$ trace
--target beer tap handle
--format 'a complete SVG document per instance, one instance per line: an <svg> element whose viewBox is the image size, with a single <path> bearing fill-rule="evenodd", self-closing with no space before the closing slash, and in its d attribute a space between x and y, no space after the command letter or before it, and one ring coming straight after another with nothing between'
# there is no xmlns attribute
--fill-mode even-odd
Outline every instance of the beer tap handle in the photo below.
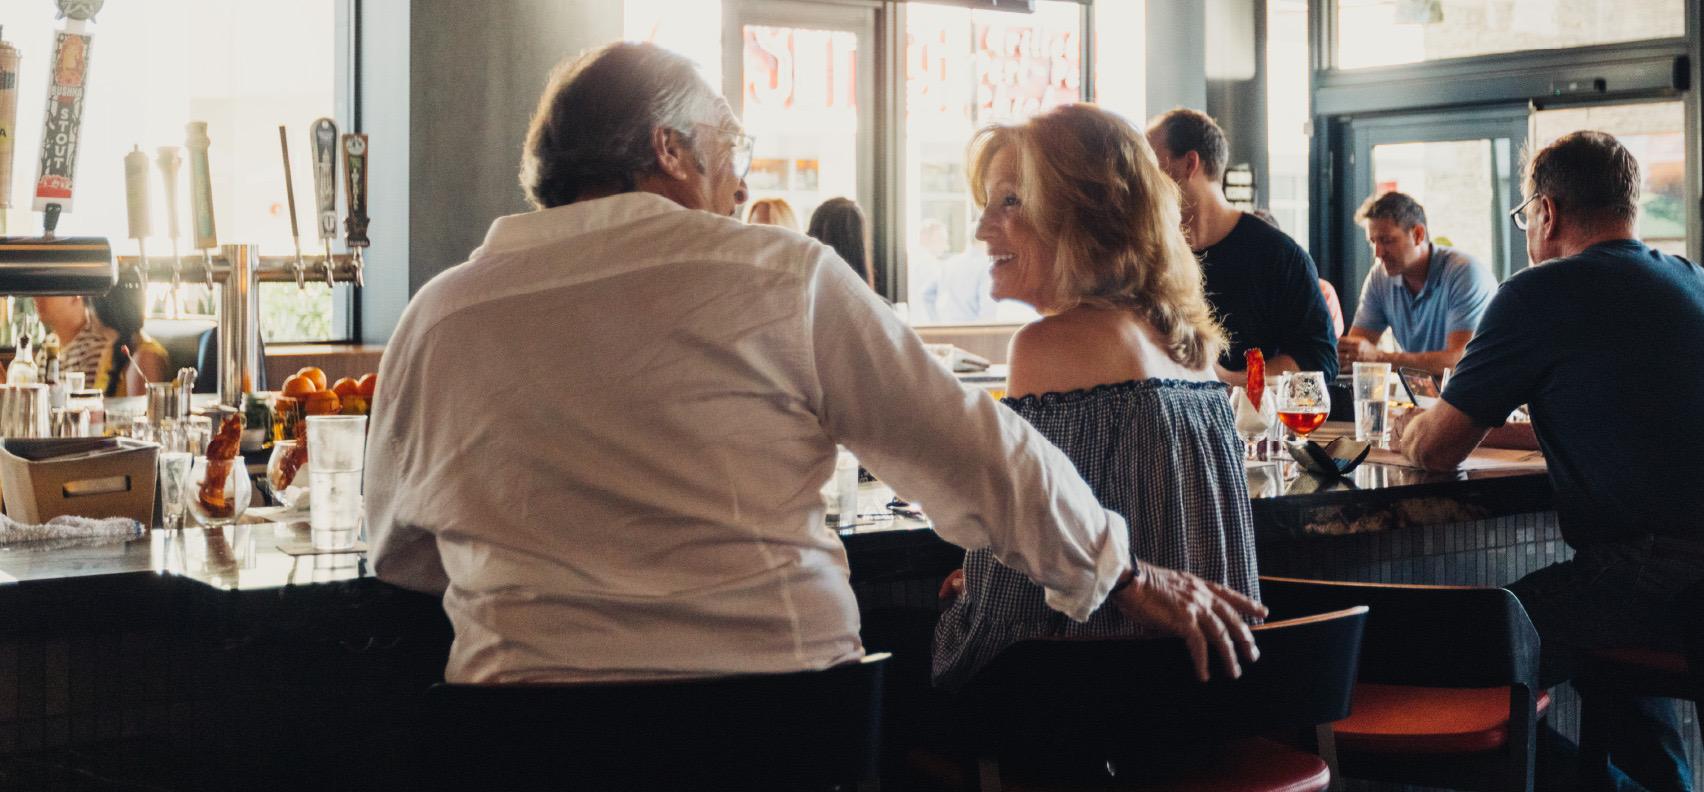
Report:
<svg viewBox="0 0 1704 792"><path fill-rule="evenodd" d="M341 139L344 162L344 176L348 213L345 224L346 234L346 245L352 254L352 263L354 282L359 289L364 283L364 248L370 245L368 234L368 176L369 172L368 137L365 133L347 133Z"/></svg>
<svg viewBox="0 0 1704 792"><path fill-rule="evenodd" d="M179 148L172 146L160 146L155 160L161 174L166 204L165 213L165 223L172 250L171 301L171 315L175 318L181 317L181 299L182 267L178 220L179 216L178 183L182 160Z"/></svg>
<svg viewBox="0 0 1704 792"><path fill-rule="evenodd" d="M186 127L186 137L185 146L190 167L190 197L192 220L193 247L206 252L218 247L217 243L208 154L210 144L206 122L190 122Z"/></svg>
<svg viewBox="0 0 1704 792"><path fill-rule="evenodd" d="M338 134L335 122L323 117L314 121L310 127L310 136L315 193L317 228L324 254L322 273L329 287L333 285L335 264L333 249L333 242L337 236L336 187L336 165L338 157Z"/></svg>
<svg viewBox="0 0 1704 792"><path fill-rule="evenodd" d="M306 278L305 265L302 256L300 235L293 189L293 178L290 167L287 134L287 129L283 124L278 127L284 171L284 177L287 195L287 203L295 254L293 266L296 281L299 289L305 289Z"/></svg>
<svg viewBox="0 0 1704 792"><path fill-rule="evenodd" d="M133 146L133 151L124 156L127 216L129 236L136 241L141 259L140 269L146 278L147 259L144 242L151 232L151 224L149 208L149 181L148 158L137 146Z"/></svg>

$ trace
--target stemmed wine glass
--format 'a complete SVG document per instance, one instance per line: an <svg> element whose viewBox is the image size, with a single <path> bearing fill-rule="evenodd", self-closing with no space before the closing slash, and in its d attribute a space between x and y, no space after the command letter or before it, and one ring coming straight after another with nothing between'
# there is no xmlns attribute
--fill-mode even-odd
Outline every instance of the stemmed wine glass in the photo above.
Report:
<svg viewBox="0 0 1704 792"><path fill-rule="evenodd" d="M1330 398L1323 372L1313 371L1291 373L1282 383L1278 392L1278 419L1301 439L1324 424L1330 411Z"/></svg>
<svg viewBox="0 0 1704 792"><path fill-rule="evenodd" d="M1248 401L1248 406L1253 407L1253 400L1249 398L1245 386L1234 386L1231 393L1233 414L1237 431L1245 444L1245 461L1263 461L1267 453L1262 441L1269 435L1269 429L1276 421L1273 393L1269 390L1263 393L1257 413L1261 420L1260 424L1266 427L1255 431L1256 427L1243 420L1244 400Z"/></svg>

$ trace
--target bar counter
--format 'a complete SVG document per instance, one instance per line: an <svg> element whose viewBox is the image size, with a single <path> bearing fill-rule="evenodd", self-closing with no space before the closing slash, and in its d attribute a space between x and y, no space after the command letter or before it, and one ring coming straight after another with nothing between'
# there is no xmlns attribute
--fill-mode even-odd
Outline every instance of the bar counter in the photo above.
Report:
<svg viewBox="0 0 1704 792"><path fill-rule="evenodd" d="M228 788L230 777L264 778L282 788L358 767L376 735L403 732L422 721L419 691L441 677L451 631L437 601L377 582L361 554L289 557L274 546L281 540L306 538L306 524L258 524L156 532L126 542L42 542L0 548L0 788L50 788L60 774L115 776L175 788ZM1435 474L1371 462L1346 480L1273 479L1269 468L1251 467L1251 489L1262 573L1373 580L1502 584L1565 553L1555 529L1546 478L1536 471ZM958 565L963 552L937 537L925 521L887 517L885 487L865 485L859 525L842 531L861 605L932 605L940 577ZM197 767L191 784L167 767Z"/></svg>

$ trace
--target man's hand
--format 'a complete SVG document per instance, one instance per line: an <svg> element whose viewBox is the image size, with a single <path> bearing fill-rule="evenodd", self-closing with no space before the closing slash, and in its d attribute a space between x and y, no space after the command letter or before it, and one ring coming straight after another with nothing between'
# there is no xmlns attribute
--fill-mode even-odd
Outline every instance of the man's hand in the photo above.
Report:
<svg viewBox="0 0 1704 792"><path fill-rule="evenodd" d="M965 574L962 568L953 571L944 579L938 591L938 599L945 602L951 602L964 593L965 585Z"/></svg>
<svg viewBox="0 0 1704 792"><path fill-rule="evenodd" d="M1337 350L1340 368L1348 368L1355 362L1381 362L1384 354L1378 348L1375 342L1353 335L1345 335L1338 340Z"/></svg>
<svg viewBox="0 0 1704 792"><path fill-rule="evenodd" d="M1144 564L1140 577L1113 595L1113 599L1122 612L1134 622L1183 639L1192 657L1198 679L1204 682L1210 678L1208 654L1210 645L1219 655L1232 678L1241 677L1238 655L1248 662L1258 661L1259 654L1254 638L1243 617L1266 617L1267 609L1256 601L1223 585L1184 572Z"/></svg>

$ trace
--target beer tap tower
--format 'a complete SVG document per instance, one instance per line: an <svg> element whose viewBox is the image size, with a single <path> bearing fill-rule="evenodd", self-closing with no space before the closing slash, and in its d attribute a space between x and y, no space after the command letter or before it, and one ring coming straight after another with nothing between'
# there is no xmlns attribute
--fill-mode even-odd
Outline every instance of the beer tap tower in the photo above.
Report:
<svg viewBox="0 0 1704 792"><path fill-rule="evenodd" d="M316 189L323 253L301 253L298 241L296 254L262 256L257 246L246 244L218 245L215 234L206 153L208 145L205 122L192 122L188 127L190 185L195 245L201 251L204 280L221 285L218 324L219 372L218 392L220 403L239 407L243 394L254 390L255 373L262 367L257 300L259 283L294 283L305 289L307 272L318 270L328 285L340 282L362 284L363 248L369 244L365 233L367 226L366 135L348 134L342 136L346 177L346 253L333 253L336 222L335 201L335 181L330 173L325 174L330 194ZM119 257L119 266L139 266L150 281L170 279L179 266L177 257ZM310 133L316 141L322 137L328 120L316 121ZM286 191L294 197L286 170ZM290 201L293 230L295 202ZM358 159L349 152L358 147Z"/></svg>

